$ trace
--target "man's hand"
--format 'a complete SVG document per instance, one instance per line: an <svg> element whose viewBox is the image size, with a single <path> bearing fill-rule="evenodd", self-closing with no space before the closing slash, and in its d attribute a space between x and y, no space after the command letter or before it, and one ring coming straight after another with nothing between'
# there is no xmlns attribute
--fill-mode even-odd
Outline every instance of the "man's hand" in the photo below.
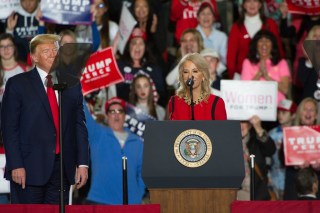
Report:
<svg viewBox="0 0 320 213"><path fill-rule="evenodd" d="M77 167L76 174L76 185L77 189L78 189L85 185L87 181L88 177L88 168L86 167L79 167L78 169Z"/></svg>
<svg viewBox="0 0 320 213"><path fill-rule="evenodd" d="M12 170L12 178L14 182L20 185L22 185L22 189L26 188L25 187L26 179L26 172L24 168L19 168Z"/></svg>

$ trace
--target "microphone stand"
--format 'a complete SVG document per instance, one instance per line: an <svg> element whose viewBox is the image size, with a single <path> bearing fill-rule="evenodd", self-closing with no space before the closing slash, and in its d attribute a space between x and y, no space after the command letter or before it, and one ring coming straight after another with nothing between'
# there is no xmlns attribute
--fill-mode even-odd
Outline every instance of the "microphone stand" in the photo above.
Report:
<svg viewBox="0 0 320 213"><path fill-rule="evenodd" d="M255 200L255 192L254 188L255 182L255 168L254 170L255 164L255 155L252 155L251 153L250 158L250 199L251 201Z"/></svg>
<svg viewBox="0 0 320 213"><path fill-rule="evenodd" d="M60 213L64 213L65 211L64 195L63 178L64 177L63 164L64 159L63 156L63 139L62 134L63 136L61 129L62 131L62 99L61 97L63 89L64 91L67 87L67 84L65 83L61 83L59 84L55 84L53 85L53 89L58 91L59 109L59 130L60 148L60 154L59 152L60 158L60 195L59 199L60 199L59 207L59 211Z"/></svg>
<svg viewBox="0 0 320 213"><path fill-rule="evenodd" d="M127 176L127 157L123 156L122 159L123 166L122 170L123 178L123 205L128 205L128 193Z"/></svg>
<svg viewBox="0 0 320 213"><path fill-rule="evenodd" d="M193 121L194 119L194 107L193 94L192 89L193 91L193 85L192 83L189 87L190 91L191 105L191 115Z"/></svg>

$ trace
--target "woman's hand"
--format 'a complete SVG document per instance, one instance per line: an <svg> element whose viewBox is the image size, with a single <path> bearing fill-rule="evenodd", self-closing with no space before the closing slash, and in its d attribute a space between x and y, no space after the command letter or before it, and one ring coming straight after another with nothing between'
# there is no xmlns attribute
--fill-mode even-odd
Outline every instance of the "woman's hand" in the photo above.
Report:
<svg viewBox="0 0 320 213"><path fill-rule="evenodd" d="M14 10L9 16L7 22L7 30L12 32L14 29L17 23L18 16Z"/></svg>
<svg viewBox="0 0 320 213"><path fill-rule="evenodd" d="M158 19L156 15L154 14L153 16L152 25L150 29L151 34L152 33L155 33L157 28Z"/></svg>
<svg viewBox="0 0 320 213"><path fill-rule="evenodd" d="M282 15L282 18L286 18L288 14L288 6L286 2L284 2L279 5L279 9Z"/></svg>
<svg viewBox="0 0 320 213"><path fill-rule="evenodd" d="M249 121L252 125L256 132L259 137L261 137L264 131L264 130L261 125L261 121L259 117L256 115L252 116L249 120Z"/></svg>

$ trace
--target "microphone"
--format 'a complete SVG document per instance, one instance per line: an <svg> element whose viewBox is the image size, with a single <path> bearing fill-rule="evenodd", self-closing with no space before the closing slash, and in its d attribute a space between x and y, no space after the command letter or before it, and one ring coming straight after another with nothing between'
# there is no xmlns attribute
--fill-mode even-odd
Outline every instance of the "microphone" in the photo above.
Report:
<svg viewBox="0 0 320 213"><path fill-rule="evenodd" d="M186 85L189 87L192 87L194 83L194 79L193 81L194 77L193 76L186 81Z"/></svg>

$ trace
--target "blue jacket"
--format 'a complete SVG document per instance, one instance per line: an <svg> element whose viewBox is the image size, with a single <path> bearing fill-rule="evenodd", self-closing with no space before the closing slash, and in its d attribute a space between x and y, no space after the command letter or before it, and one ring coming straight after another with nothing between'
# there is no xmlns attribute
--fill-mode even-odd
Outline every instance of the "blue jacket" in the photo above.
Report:
<svg viewBox="0 0 320 213"><path fill-rule="evenodd" d="M98 203L107 204L123 204L122 169L122 157L127 156L128 201L129 204L140 204L145 191L145 186L141 176L143 153L143 143L139 137L128 131L128 137L123 148L121 148L119 143L112 130L108 127L99 124L94 121L86 106L85 109L85 113L87 120L87 126L89 134L89 140L92 172L91 177L91 185L87 199Z"/></svg>

